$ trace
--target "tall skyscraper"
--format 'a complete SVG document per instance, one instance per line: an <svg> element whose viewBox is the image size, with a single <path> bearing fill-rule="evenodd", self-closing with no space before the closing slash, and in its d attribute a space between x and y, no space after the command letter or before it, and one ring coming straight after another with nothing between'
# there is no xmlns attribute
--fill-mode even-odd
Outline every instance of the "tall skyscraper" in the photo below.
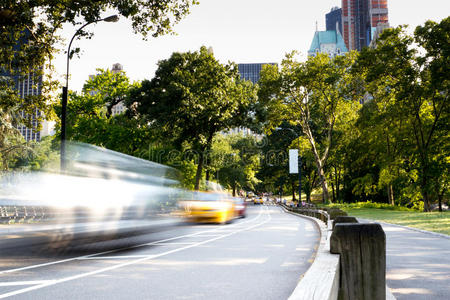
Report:
<svg viewBox="0 0 450 300"><path fill-rule="evenodd" d="M371 19L371 25L372 29L377 27L380 24L385 24L389 23L388 14L388 7L387 0L370 0L369 12Z"/></svg>
<svg viewBox="0 0 450 300"><path fill-rule="evenodd" d="M388 23L388 15L387 0L342 0L342 17L343 29L342 31L345 42L349 50L357 50L359 51L363 48L369 45L373 37L373 33L380 23Z"/></svg>
<svg viewBox="0 0 450 300"><path fill-rule="evenodd" d="M254 84L258 82L260 78L260 74L263 65L268 65L266 64L272 65L276 65L276 63L247 63L243 64L238 64L238 68L240 75L241 78L252 81Z"/></svg>
<svg viewBox="0 0 450 300"><path fill-rule="evenodd" d="M41 95L42 76L36 77L35 78L34 74L29 74L20 81L17 77L15 81L16 85L15 86L18 93L21 98L28 96ZM29 128L23 125L19 125L18 128L21 133L26 141L40 141L41 137L41 132L34 130L38 125L37 120L40 116L40 112L36 110L34 115L32 117L32 128ZM22 117L26 117L24 112L20 112Z"/></svg>
<svg viewBox="0 0 450 300"><path fill-rule="evenodd" d="M338 7L333 7L330 12L326 14L326 31L337 31L342 34L342 9Z"/></svg>
<svg viewBox="0 0 450 300"><path fill-rule="evenodd" d="M22 76L5 71L0 71L0 76L3 76L11 80L11 86L13 86L19 97L24 98L31 96L40 96L42 93L42 75L36 75L34 71ZM16 127L22 135L26 141L40 141L42 137L49 135L54 134L54 122L50 122L42 118L42 113L38 110L37 109L31 116L26 114L22 110L20 114L22 118L27 118L31 117L31 127L28 127L23 124L16 125ZM14 48L15 51L19 51L22 45L28 43L27 34L19 40ZM40 130L36 130L40 126Z"/></svg>

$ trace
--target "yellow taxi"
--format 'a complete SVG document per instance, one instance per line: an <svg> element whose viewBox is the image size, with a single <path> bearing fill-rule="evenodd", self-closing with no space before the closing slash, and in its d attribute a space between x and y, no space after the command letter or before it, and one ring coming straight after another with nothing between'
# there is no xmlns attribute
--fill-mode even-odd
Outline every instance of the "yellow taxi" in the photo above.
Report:
<svg viewBox="0 0 450 300"><path fill-rule="evenodd" d="M209 223L218 223L223 224L231 222L235 218L235 214L234 202L225 193L209 192L192 192L190 195L180 202L182 213L185 219L190 222Z"/></svg>
<svg viewBox="0 0 450 300"><path fill-rule="evenodd" d="M263 197L259 196L259 197L254 198L254 204L264 204L264 202Z"/></svg>

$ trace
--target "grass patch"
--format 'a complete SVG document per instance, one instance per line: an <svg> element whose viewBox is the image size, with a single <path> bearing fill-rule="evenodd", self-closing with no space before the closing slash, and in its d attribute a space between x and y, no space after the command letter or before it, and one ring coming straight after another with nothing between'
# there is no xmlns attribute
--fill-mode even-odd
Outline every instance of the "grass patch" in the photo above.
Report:
<svg viewBox="0 0 450 300"><path fill-rule="evenodd" d="M334 203L326 205L327 207L343 209L353 209L372 208L383 209L401 211L418 211L417 209L409 208L401 206L396 206L384 203L364 202L359 202L355 203Z"/></svg>
<svg viewBox="0 0 450 300"><path fill-rule="evenodd" d="M395 224L412 227L444 234L450 235L450 211L442 212L428 212L426 213L413 210L395 210L375 208L348 207L342 206L341 209L345 211L350 215L359 218L375 220Z"/></svg>

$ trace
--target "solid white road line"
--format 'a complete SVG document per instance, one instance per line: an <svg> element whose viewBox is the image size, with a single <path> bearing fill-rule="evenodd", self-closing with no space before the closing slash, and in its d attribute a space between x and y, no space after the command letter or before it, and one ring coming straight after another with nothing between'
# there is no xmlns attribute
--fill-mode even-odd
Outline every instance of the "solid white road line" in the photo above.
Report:
<svg viewBox="0 0 450 300"><path fill-rule="evenodd" d="M107 260L122 259L128 259L145 258L150 256L148 255L136 255L122 256L118 255L116 256L101 256L89 257L79 258L76 260L102 260L109 259Z"/></svg>
<svg viewBox="0 0 450 300"><path fill-rule="evenodd" d="M197 235L194 237L209 237L220 236L221 234L219 233L217 234L203 234Z"/></svg>
<svg viewBox="0 0 450 300"><path fill-rule="evenodd" d="M153 245L162 246L179 245L186 245L195 244L192 242L166 242L168 243L164 242L159 242L161 243L157 243Z"/></svg>
<svg viewBox="0 0 450 300"><path fill-rule="evenodd" d="M58 264L69 262L81 259L110 253L142 247L153 245L156 245L161 242L171 241L177 239L195 236L204 233L213 232L218 230L221 228L216 228L214 229L208 230L190 234L175 237L161 240L153 242L122 248L91 254L83 256L77 257L56 261L24 267L0 271L0 275L10 273L32 269ZM259 213L255 218L243 222L232 224L227 227L232 227L253 221L257 220L260 217L262 209Z"/></svg>
<svg viewBox="0 0 450 300"><path fill-rule="evenodd" d="M14 286L29 285L34 285L43 284L55 281L53 280L40 280L38 281L24 281L6 282L2 282L0 283L0 287Z"/></svg>
<svg viewBox="0 0 450 300"><path fill-rule="evenodd" d="M20 294L50 286L65 282L74 280L82 278L112 270L139 263L171 254L195 247L218 240L235 234L244 231L250 230L268 222L272 219L266 207L266 212L268 217L267 220L248 227L247 228L239 229L233 232L204 241L176 249L168 251L155 255L151 255L147 257L138 259L128 262L104 268L97 270L76 275L60 279L54 280L50 282L37 285L3 294L0 295L0 299ZM261 210L260 212L259 217L261 214Z"/></svg>

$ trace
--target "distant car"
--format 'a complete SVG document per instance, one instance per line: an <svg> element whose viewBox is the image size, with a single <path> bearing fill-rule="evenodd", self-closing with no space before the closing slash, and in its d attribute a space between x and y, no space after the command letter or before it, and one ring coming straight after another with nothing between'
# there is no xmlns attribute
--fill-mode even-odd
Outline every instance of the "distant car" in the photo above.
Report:
<svg viewBox="0 0 450 300"><path fill-rule="evenodd" d="M263 204L264 202L263 197L256 197L254 200L254 204Z"/></svg>
<svg viewBox="0 0 450 300"><path fill-rule="evenodd" d="M246 203L243 198L239 197L234 197L233 199L234 201L235 218L245 218L246 216Z"/></svg>
<svg viewBox="0 0 450 300"><path fill-rule="evenodd" d="M218 223L223 224L231 222L235 216L235 204L233 200L225 194L212 192L194 192L183 201L180 201L180 205L182 209L182 213L186 220L191 222L208 223Z"/></svg>

